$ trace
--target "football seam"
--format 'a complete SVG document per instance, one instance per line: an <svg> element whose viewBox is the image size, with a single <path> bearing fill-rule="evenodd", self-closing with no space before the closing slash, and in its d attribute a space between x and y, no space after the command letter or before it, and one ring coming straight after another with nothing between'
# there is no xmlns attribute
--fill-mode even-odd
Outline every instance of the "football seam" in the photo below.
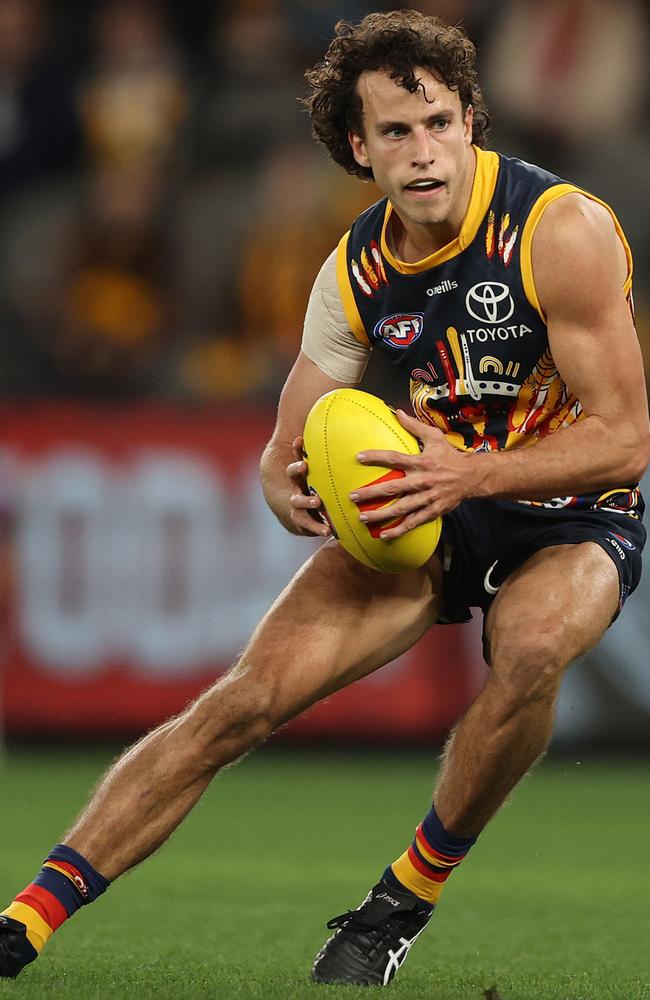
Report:
<svg viewBox="0 0 650 1000"><path fill-rule="evenodd" d="M408 441L402 439L396 431L394 427L386 421L383 417L379 416L376 412L355 399L348 399L348 402L364 410L376 419L383 423L386 428L393 433L399 442L406 448L408 448ZM408 454L412 454L411 452L407 452Z"/></svg>
<svg viewBox="0 0 650 1000"><path fill-rule="evenodd" d="M356 527L351 524L341 503L332 470L327 443L326 430L329 413L336 400L335 396L328 404L323 423L323 430L324 446L330 483L333 488L340 513L353 537L366 556L380 572L383 568L366 548L361 540L357 535ZM408 442L402 439L391 424L373 410L356 400L348 397L346 401L370 414L373 418L379 420L396 438L403 447L408 449Z"/></svg>

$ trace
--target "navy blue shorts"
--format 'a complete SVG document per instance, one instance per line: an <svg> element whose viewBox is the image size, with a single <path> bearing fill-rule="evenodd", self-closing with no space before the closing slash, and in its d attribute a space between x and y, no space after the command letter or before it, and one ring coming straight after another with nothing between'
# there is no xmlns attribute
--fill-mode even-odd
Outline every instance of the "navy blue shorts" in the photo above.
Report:
<svg viewBox="0 0 650 1000"><path fill-rule="evenodd" d="M641 574L641 555L647 533L641 521L644 505L641 499L638 509L639 519L600 508L596 510L553 509L529 506L512 501L489 499L470 499L443 517L442 554L444 563L443 590L445 606L440 621L452 623L465 622L471 619L470 607L478 607L487 612L498 588L509 575L537 551L552 546L590 541L599 544L612 559L618 571L620 583L619 613L627 597L637 587Z"/></svg>

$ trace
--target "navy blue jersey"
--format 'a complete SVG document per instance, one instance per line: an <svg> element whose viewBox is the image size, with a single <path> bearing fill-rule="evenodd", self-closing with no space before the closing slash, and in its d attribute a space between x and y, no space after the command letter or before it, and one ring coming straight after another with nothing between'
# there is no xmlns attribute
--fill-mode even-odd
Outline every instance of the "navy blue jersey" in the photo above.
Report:
<svg viewBox="0 0 650 1000"><path fill-rule="evenodd" d="M380 200L358 217L339 245L337 269L339 287L349 323L356 337L383 353L409 380L412 406L417 417L442 429L451 444L461 450L495 450L526 446L584 417L580 401L570 391L556 367L549 346L546 321L535 288L532 266L532 237L545 208L557 198L580 189L529 163L476 149L477 169L469 205L457 239L423 260L411 264L399 260L392 254L386 235L393 208L387 199ZM608 507L638 517L638 484L623 484L605 493L524 502L553 507ZM631 295L631 254L617 219L611 213L629 260L625 293Z"/></svg>

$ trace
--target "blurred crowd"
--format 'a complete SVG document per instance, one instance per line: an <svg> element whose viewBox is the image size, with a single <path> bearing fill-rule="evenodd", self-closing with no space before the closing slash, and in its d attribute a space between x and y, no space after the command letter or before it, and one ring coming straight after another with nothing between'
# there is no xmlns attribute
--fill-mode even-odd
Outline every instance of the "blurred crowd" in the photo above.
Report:
<svg viewBox="0 0 650 1000"><path fill-rule="evenodd" d="M0 0L0 396L54 396L120 399L154 397L205 402L245 399L273 402L299 346L307 296L317 270L356 214L378 197L377 190L332 166L310 137L309 121L296 100L305 94L304 71L321 56L338 18L359 19L370 10L399 6L362 0L193 0L192 4L158 0ZM504 152L533 159L613 204L632 244L636 260L636 299L641 342L649 345L650 231L647 221L650 132L649 66L650 18L645 0L439 0L406 4L462 24L478 46L482 83L493 118L491 144Z"/></svg>

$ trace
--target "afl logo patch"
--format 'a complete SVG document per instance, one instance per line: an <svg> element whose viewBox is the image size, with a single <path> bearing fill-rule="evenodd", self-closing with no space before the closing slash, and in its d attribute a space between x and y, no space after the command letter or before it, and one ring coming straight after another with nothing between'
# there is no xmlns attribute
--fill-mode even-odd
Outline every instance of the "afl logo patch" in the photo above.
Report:
<svg viewBox="0 0 650 1000"><path fill-rule="evenodd" d="M381 319L374 328L374 336L392 346L399 349L407 348L419 338L423 329L424 313L413 313L409 314L397 313Z"/></svg>
<svg viewBox="0 0 650 1000"><path fill-rule="evenodd" d="M514 311L514 302L507 285L499 282L480 282L472 287L467 293L465 302L467 310L472 317L480 322L492 324L501 324L507 321L512 315Z"/></svg>

